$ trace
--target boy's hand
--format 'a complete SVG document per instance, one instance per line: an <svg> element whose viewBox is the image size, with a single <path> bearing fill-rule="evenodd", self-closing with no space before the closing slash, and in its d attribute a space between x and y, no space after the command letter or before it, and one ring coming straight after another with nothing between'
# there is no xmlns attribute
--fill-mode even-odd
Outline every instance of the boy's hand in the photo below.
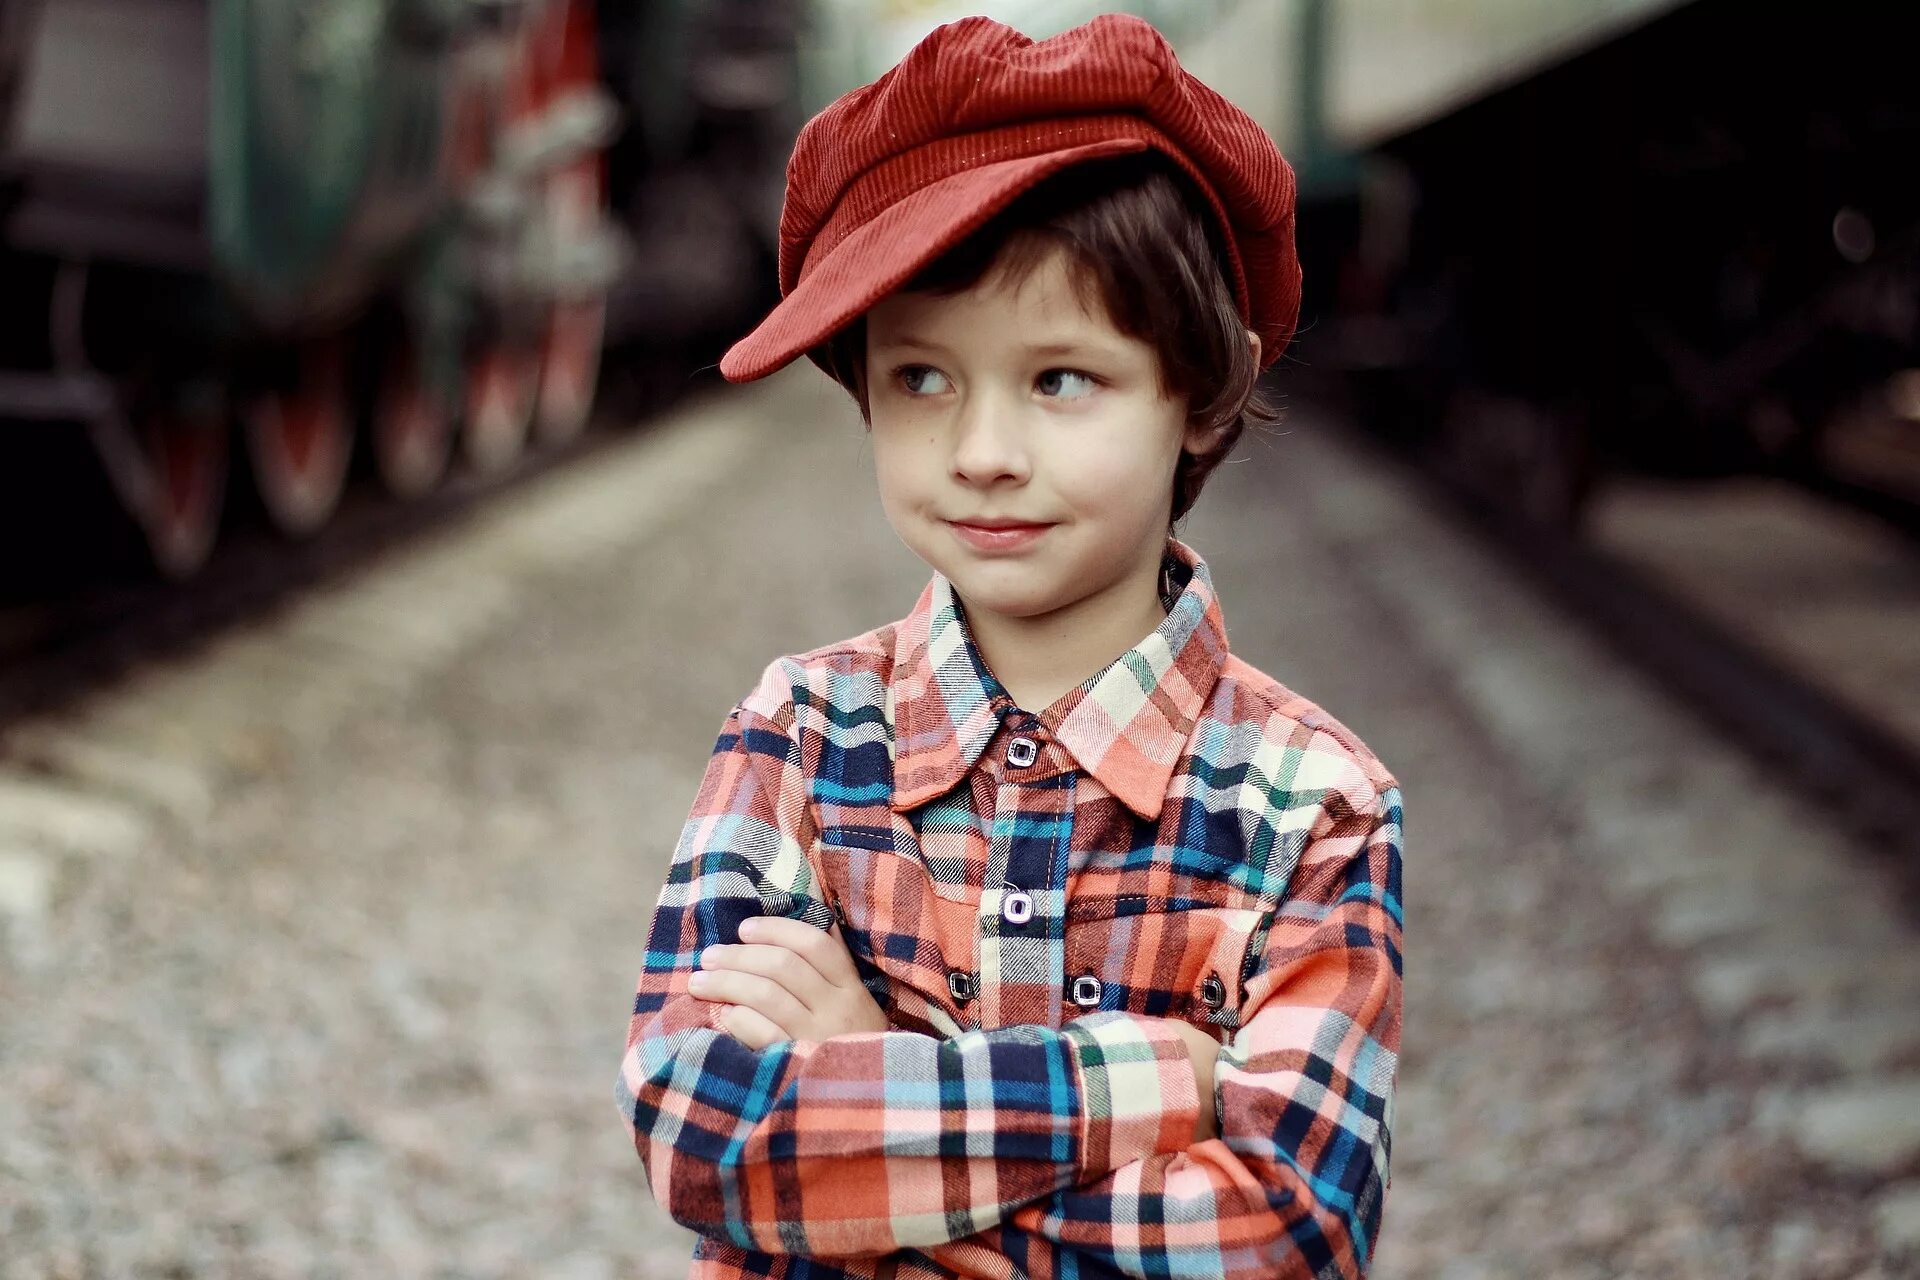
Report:
<svg viewBox="0 0 1920 1280"><path fill-rule="evenodd" d="M1214 1073L1220 1046L1210 1034L1177 1018L1168 1020L1186 1043L1199 1095L1199 1106L1194 1136L1195 1142L1219 1137L1214 1098Z"/></svg>
<svg viewBox="0 0 1920 1280"><path fill-rule="evenodd" d="M724 1031L756 1051L783 1040L821 1041L836 1035L889 1029L884 1014L862 984L835 925L830 934L796 919L752 917L740 923L741 945L716 944L702 951L701 969L689 978L689 992L704 1000L728 1006L719 1017Z"/></svg>

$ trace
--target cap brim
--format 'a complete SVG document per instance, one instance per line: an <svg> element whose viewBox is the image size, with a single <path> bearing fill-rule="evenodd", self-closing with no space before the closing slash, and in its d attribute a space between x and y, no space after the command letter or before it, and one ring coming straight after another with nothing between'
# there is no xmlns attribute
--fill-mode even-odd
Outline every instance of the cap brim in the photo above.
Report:
<svg viewBox="0 0 1920 1280"><path fill-rule="evenodd" d="M1151 144L1140 138L1115 138L1034 156L1001 161L949 175L894 203L842 240L818 264L808 263L801 280L752 332L733 346L719 364L724 378L744 383L771 374L818 345L887 296L1038 182L1069 166L1094 159L1147 150Z"/></svg>

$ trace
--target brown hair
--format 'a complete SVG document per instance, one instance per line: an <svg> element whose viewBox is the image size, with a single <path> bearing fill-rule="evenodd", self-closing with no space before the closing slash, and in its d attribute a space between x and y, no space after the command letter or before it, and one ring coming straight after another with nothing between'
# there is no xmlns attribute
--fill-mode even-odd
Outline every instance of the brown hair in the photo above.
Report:
<svg viewBox="0 0 1920 1280"><path fill-rule="evenodd" d="M1165 159L1150 154L1076 166L1038 185L904 285L905 291L951 294L967 290L998 266L1017 285L1056 248L1065 248L1080 269L1074 276L1084 304L1100 303L1116 329L1155 347L1163 393L1187 399L1189 417L1212 431L1212 442L1201 453L1182 452L1174 477L1172 520L1190 511L1209 474L1229 453L1249 425L1273 423L1279 415L1258 385L1259 368L1224 272L1212 218L1187 179ZM869 414L865 385L865 325L863 316L828 339L817 358Z"/></svg>

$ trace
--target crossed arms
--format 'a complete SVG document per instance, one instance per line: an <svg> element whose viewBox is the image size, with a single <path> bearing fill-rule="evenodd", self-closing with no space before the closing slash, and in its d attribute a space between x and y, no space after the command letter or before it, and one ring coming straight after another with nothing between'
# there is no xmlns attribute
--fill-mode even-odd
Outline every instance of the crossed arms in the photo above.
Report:
<svg viewBox="0 0 1920 1280"><path fill-rule="evenodd" d="M1250 970L1241 1027L1209 1072L1218 1136L1206 1136L1192 1028L1169 1020L1104 1011L1051 1028L1020 1025L941 1038L884 1028L845 991L852 971L829 973L837 947L814 947L813 977L785 971L802 995L760 970L809 944L792 929L830 926L805 852L814 838L798 746L780 725L737 707L719 737L654 917L616 1094L659 1202L687 1227L746 1249L827 1258L869 1257L912 1248L960 1274L1005 1274L1006 1259L1051 1250L1074 1254L1085 1272L1286 1276L1362 1276L1376 1236L1386 1176L1400 1002L1399 795L1390 787L1333 820L1307 846Z"/></svg>

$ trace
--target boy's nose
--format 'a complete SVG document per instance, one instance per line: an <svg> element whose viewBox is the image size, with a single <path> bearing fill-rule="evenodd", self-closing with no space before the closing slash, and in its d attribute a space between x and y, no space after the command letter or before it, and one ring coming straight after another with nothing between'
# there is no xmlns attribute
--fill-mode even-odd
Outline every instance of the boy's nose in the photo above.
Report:
<svg viewBox="0 0 1920 1280"><path fill-rule="evenodd" d="M1013 413L1007 406L995 404L991 396L972 395L960 406L954 428L952 466L955 477L969 484L986 485L1010 478L1021 482L1029 477L1029 460Z"/></svg>

